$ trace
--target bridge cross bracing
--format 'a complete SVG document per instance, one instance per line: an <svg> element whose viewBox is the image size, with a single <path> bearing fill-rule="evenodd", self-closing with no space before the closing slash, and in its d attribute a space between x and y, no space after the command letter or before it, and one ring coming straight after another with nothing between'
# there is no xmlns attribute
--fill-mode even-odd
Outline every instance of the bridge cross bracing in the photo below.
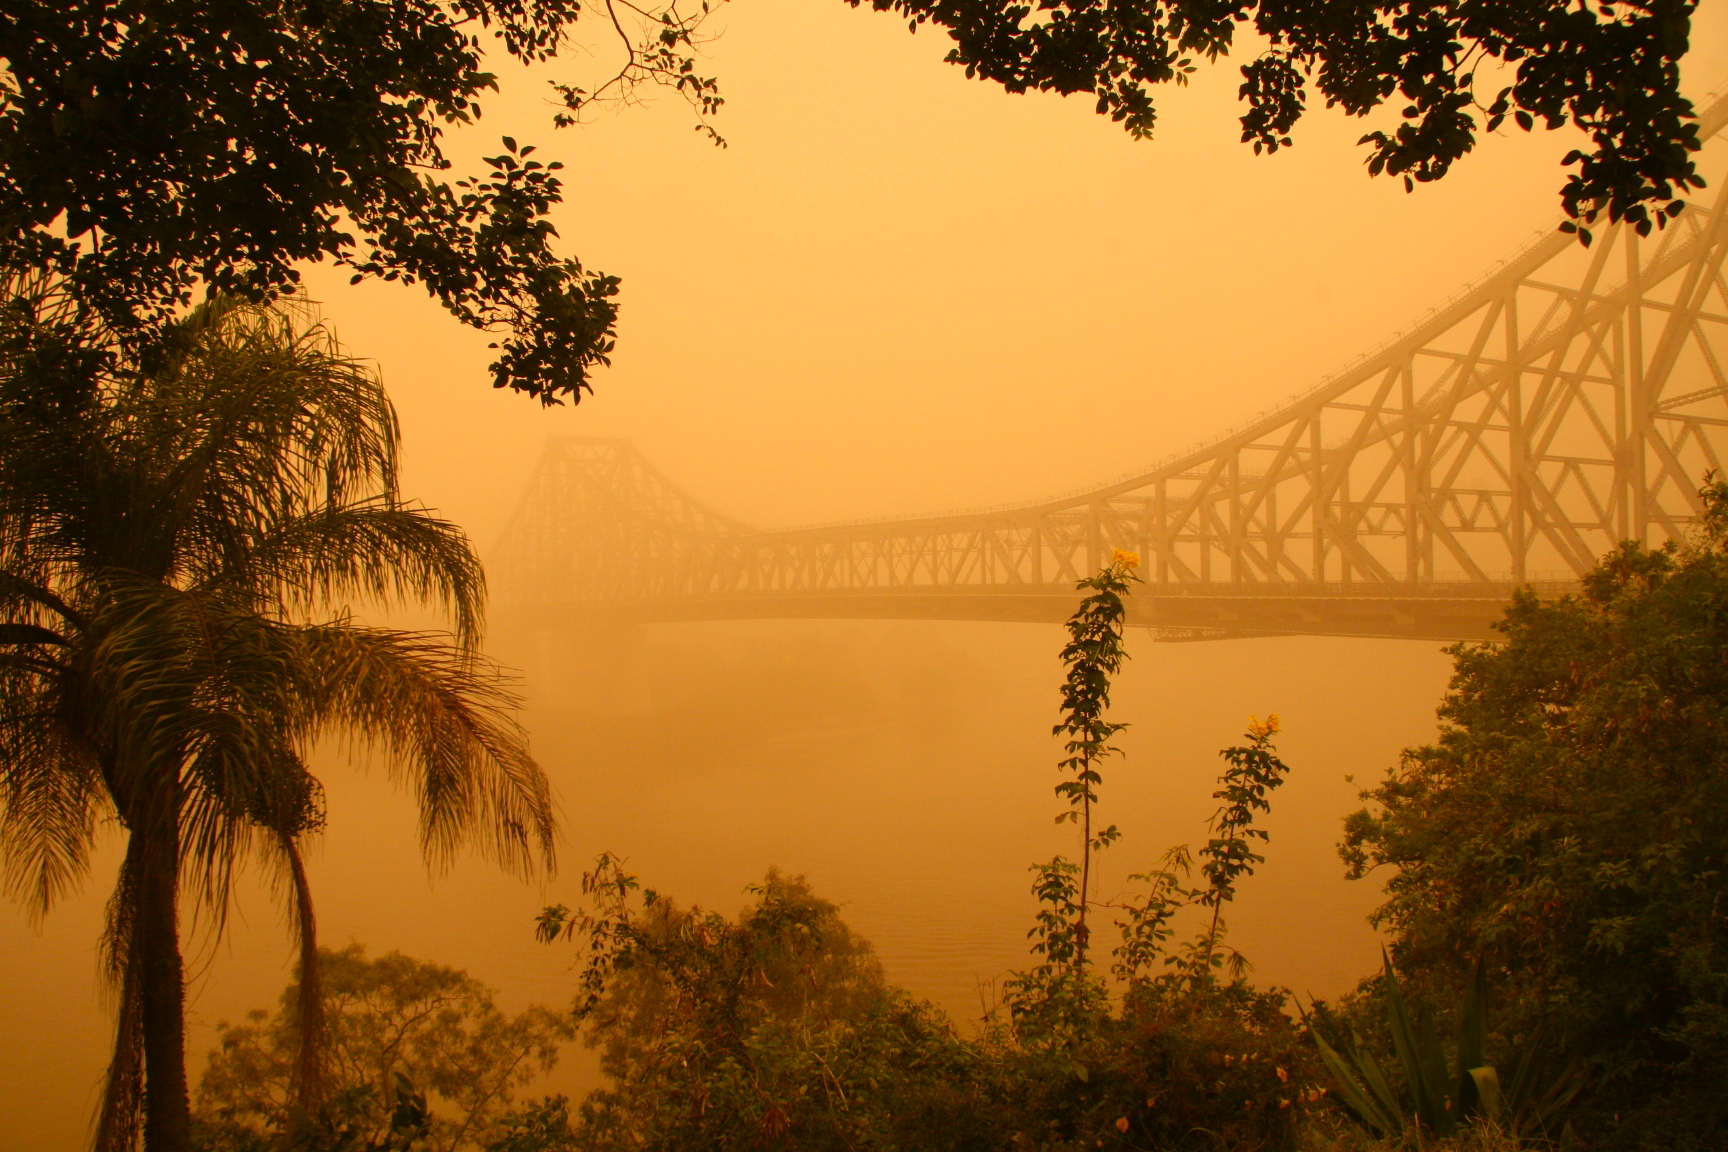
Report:
<svg viewBox="0 0 1728 1152"><path fill-rule="evenodd" d="M1618 542L1681 540L1700 514L1699 481L1728 455L1728 197L1718 195L1645 238L1622 226L1601 230L1588 248L1560 232L1535 243L1421 325L1284 407L1142 474L1081 494L1007 510L758 532L684 494L630 444L589 438L549 445L494 558L502 608L536 613L625 612L638 619L800 616L1061 620L1074 606L1076 581L1098 570L1118 548L1140 554L1145 585L1135 594L1131 618L1171 638L1276 634L1344 634L1441 638L1480 637L1518 584L1566 588ZM1721 133L1728 111L1721 102L1705 113L1702 136Z"/></svg>

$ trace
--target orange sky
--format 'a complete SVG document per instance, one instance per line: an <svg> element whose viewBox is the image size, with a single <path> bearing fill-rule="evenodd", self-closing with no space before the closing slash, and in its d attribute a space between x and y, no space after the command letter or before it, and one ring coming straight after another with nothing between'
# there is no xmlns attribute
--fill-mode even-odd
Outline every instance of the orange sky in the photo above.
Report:
<svg viewBox="0 0 1728 1152"><path fill-rule="evenodd" d="M1300 126L1292 152L1259 159L1236 141L1235 66L1226 64L1165 95L1158 139L1137 144L1079 100L1007 96L941 63L943 39L833 1L745 0L719 13L725 32L707 54L728 102L717 124L732 146L718 151L691 130L691 115L669 96L554 134L537 88L517 76L488 108L474 156L508 132L567 162L568 204L557 220L568 252L625 280L619 353L579 408L552 409L489 389L485 338L462 329L411 287L345 284L346 276L315 269L308 279L352 354L377 359L405 421L406 492L457 519L487 549L550 436L627 436L696 496L740 518L770 526L1008 503L1048 496L1132 472L1304 390L1425 315L1556 220L1567 135L1494 138L1442 183L1407 196L1396 181L1368 179L1355 141L1364 125L1317 112ZM91 953L112 869L100 860L83 895L36 933L16 908L0 924L0 1131L35 1133L21 1148L78 1147L108 1031ZM234 970L262 971L279 983L288 955L267 900L243 916L235 944L199 953L194 1028L273 996L276 986L236 988ZM369 837L393 854L352 883L419 909L430 891L417 857L410 805L401 798L367 816ZM1718 5L1700 19L1687 72L1695 98L1728 81L1728 26ZM473 898L474 933L523 934L520 909L488 906ZM443 894L491 892L465 864ZM560 987L563 958L539 959L544 986ZM380 910L378 921L451 914L447 911ZM73 1048L32 1050L49 1033ZM1432 710L1432 683L1410 715Z"/></svg>
<svg viewBox="0 0 1728 1152"><path fill-rule="evenodd" d="M1575 141L1570 133L1494 137L1442 182L1406 195L1398 181L1366 177L1358 121L1319 111L1299 125L1296 148L1264 158L1237 142L1236 69L1225 64L1164 95L1158 138L1137 144L1078 99L1008 96L941 62L946 41L882 15L827 3L750 0L721 10L724 32L708 52L728 102L717 122L731 147L707 145L678 101L661 94L647 107L598 112L587 126L554 133L536 81L520 76L488 112L475 154L509 131L567 163L568 202L557 221L568 252L624 279L620 350L580 408L551 411L487 387L485 344L408 288L313 274L312 285L352 352L379 360L405 419L409 491L455 515L487 545L548 436L627 435L693 492L747 520L776 525L1005 503L1044 496L1129 472L1298 392L1423 316L1558 219L1559 158ZM1700 24L1687 76L1728 83L1728 24Z"/></svg>

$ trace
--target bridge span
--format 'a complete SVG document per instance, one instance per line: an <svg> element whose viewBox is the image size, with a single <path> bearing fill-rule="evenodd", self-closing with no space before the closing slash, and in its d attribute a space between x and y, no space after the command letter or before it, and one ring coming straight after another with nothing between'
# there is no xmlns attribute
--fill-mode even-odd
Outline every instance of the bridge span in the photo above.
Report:
<svg viewBox="0 0 1728 1152"><path fill-rule="evenodd" d="M1295 634L1457 639L1485 637L1515 586L1562 591L1622 539L1655 544L1684 538L1701 510L1698 487L1728 452L1728 196L1717 195L1645 238L1624 227L1599 230L1588 248L1560 232L1535 243L1425 321L1300 398L1138 475L1079 494L1005 510L760 532L680 490L628 442L573 438L549 445L491 561L500 609L560 618L601 615L653 621L753 617L889 617L1045 621L1064 619L1076 604L1075 583L1125 548L1144 560L1130 620L1170 639ZM1704 113L1701 136L1721 134L1728 108L1722 101Z"/></svg>

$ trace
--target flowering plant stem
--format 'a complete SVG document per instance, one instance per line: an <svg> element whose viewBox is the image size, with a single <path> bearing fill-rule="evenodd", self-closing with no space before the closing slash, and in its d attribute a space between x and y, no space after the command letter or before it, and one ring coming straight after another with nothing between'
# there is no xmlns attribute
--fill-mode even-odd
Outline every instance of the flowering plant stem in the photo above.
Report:
<svg viewBox="0 0 1728 1152"><path fill-rule="evenodd" d="M1078 582L1079 589L1089 592L1066 625L1070 640L1060 654L1067 670L1062 690L1062 721L1053 727L1053 734L1067 736L1060 767L1070 776L1055 787L1055 793L1070 805L1056 820L1080 824L1081 852L1078 898L1076 902L1072 964L1077 975L1083 972L1087 958L1088 935L1087 914L1092 853L1114 841L1119 833L1113 825L1093 833L1092 810L1102 778L1097 765L1102 759L1119 751L1110 741L1126 725L1105 721L1112 679L1126 657L1122 641L1127 593L1139 562L1137 555L1117 550L1108 566L1092 577Z"/></svg>
<svg viewBox="0 0 1728 1152"><path fill-rule="evenodd" d="M1278 756L1271 740L1280 730L1280 719L1274 712L1263 721L1251 716L1246 734L1249 744L1229 747L1219 753L1228 765L1213 796L1221 803L1212 819L1209 842L1200 850L1202 873L1209 885L1199 893L1200 904L1211 906L1211 921L1204 938L1195 975L1207 984L1211 982L1222 922L1222 907L1234 898L1236 883L1250 876L1265 857L1254 849L1255 842L1266 843L1270 834L1253 826L1255 812L1269 812L1268 794L1282 784L1289 768Z"/></svg>

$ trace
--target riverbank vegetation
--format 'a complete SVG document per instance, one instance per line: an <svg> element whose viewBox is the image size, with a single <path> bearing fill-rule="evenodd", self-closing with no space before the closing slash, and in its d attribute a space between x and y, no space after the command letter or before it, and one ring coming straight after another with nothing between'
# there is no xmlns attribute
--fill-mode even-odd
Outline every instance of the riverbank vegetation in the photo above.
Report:
<svg viewBox="0 0 1728 1152"><path fill-rule="evenodd" d="M770 871L736 917L678 904L602 856L585 883L585 909L547 909L539 934L580 946L575 1012L503 1017L473 981L436 965L320 952L302 851L325 817L311 746L331 728L386 746L421 810L420 847L436 860L472 842L518 873L552 863L551 791L511 715L514 699L479 653L484 580L465 536L398 492L398 427L381 385L290 300L308 264L327 259L359 281L417 284L458 322L493 339L490 382L551 404L579 402L614 351L619 281L558 252L564 166L509 135L474 157L445 146L498 102L498 60L531 67L575 55L576 0L185 4L150 0L28 0L0 20L0 853L9 892L40 915L82 881L104 822L126 840L101 947L116 1006L112 1056L93 1129L98 1152L276 1149L830 1148L1277 1149L1360 1143L1571 1141L1602 1149L1720 1147L1728 1136L1728 929L1725 925L1724 489L1711 485L1705 535L1685 549L1616 551L1570 601L1515 601L1498 645L1461 648L1440 742L1408 753L1350 821L1343 850L1354 875L1385 869L1390 965L1340 1005L1299 1005L1229 948L1226 912L1261 860L1262 818L1286 773L1269 717L1228 748L1205 843L1152 855L1138 896L1117 907L1098 902L1091 865L1122 837L1095 820L1118 722L1106 717L1135 559L1123 553L1086 582L1065 650L1059 820L1076 825L1079 852L1034 865L1030 959L977 1036L887 982L866 944L802 881ZM1599 211L1646 234L1678 214L1696 176L1697 125L1678 85L1694 5L1039 5L874 0L873 5L954 33L954 62L1010 91L1084 92L1137 136L1152 130L1151 90L1226 52L1250 19L1270 48L1245 68L1246 140L1283 149L1309 85L1351 114L1409 101L1403 121L1369 133L1370 168L1413 184L1441 178L1484 131L1577 123L1592 139L1566 156L1562 203L1584 243ZM235 874L251 863L278 876L301 972L280 1013L230 1029L192 1108L186 1066L183 907L222 927ZM704 129L722 101L697 52L711 7L604 2L618 60L553 84L555 125L655 84L683 97ZM584 1102L516 1101L522 1068L547 1064L575 1029L600 1050L609 1081ZM403 633L358 622L349 603L428 604L449 614L449 634ZM1490 61L1519 66L1497 95L1473 85Z"/></svg>
<svg viewBox="0 0 1728 1152"><path fill-rule="evenodd" d="M1084 582L1062 652L1056 821L1075 830L1075 853L1032 864L1028 960L972 1034L887 980L869 945L802 879L770 870L732 917L645 887L616 856L601 855L583 879L581 907L547 907L536 928L542 943L575 945L573 1008L504 1015L477 981L431 962L319 951L301 851L322 820L322 790L300 752L327 725L347 725L409 766L434 856L472 839L517 870L550 856L549 788L508 715L509 697L477 657L482 577L462 535L397 495L395 420L376 378L347 360L309 317L218 298L187 315L169 349L141 359L43 278L21 277L0 314L0 403L12 440L0 463L4 848L9 883L42 910L82 876L97 816L114 814L129 837L105 943L118 996L115 1053L95 1134L100 1149L514 1152L691 1148L1252 1150L1559 1147L1619 1152L1719 1149L1728 1138L1728 917L1723 914L1728 786L1728 483L1707 480L1700 529L1682 546L1621 546L1567 599L1514 598L1495 644L1459 645L1436 742L1407 750L1347 820L1340 849L1349 875L1383 877L1387 964L1334 1005L1260 985L1228 936L1231 903L1264 861L1264 818L1287 775L1271 714L1226 748L1204 840L1147 853L1134 894L1101 902L1092 880L1099 855L1141 850L1102 814L1122 723L1109 715L1139 558L1122 551ZM281 875L303 974L278 1009L227 1029L189 1107L178 930L182 888L222 921L232 874L254 857ZM453 634L431 638L364 626L331 605L351 598L428 600L450 608ZM599 1051L604 1084L578 1101L524 1094L576 1036Z"/></svg>
<svg viewBox="0 0 1728 1152"><path fill-rule="evenodd" d="M1254 719L1223 761L1206 841L1156 853L1135 898L1100 904L1086 885L1093 855L1132 844L1114 825L1095 826L1117 722L1106 716L1137 559L1123 552L1087 582L1064 649L1058 820L1076 825L1078 856L1034 864L1028 967L1010 977L981 1030L965 1035L936 1009L888 982L871 949L805 881L770 870L731 917L649 888L606 853L582 878L580 905L546 908L536 928L542 943L576 947L571 1014L507 1026L503 1048L554 1054L553 1018L599 1051L604 1084L583 1099L524 1100L476 1121L430 1065L377 1054L350 1116L285 1146L308 1149L475 1149L490 1152L650 1149L1041 1149L1509 1152L1513 1149L1698 1150L1721 1147L1728 1127L1720 1085L1728 1068L1728 928L1723 917L1728 698L1728 484L1709 481L1701 530L1683 547L1624 546L1597 566L1578 595L1553 602L1517 597L1494 644L1459 645L1435 743L1408 750L1349 817L1340 851L1352 876L1384 875L1387 962L1338 1003L1311 1003L1253 981L1251 963L1228 947L1226 914L1238 887L1251 882L1268 834L1256 825L1289 770L1277 753L1278 718ZM234 1107L237 1053L260 1048L263 1020L230 1031L199 1096L211 1152L282 1147L283 1123L215 1139ZM268 1031L276 1078L292 1044L292 994Z"/></svg>

